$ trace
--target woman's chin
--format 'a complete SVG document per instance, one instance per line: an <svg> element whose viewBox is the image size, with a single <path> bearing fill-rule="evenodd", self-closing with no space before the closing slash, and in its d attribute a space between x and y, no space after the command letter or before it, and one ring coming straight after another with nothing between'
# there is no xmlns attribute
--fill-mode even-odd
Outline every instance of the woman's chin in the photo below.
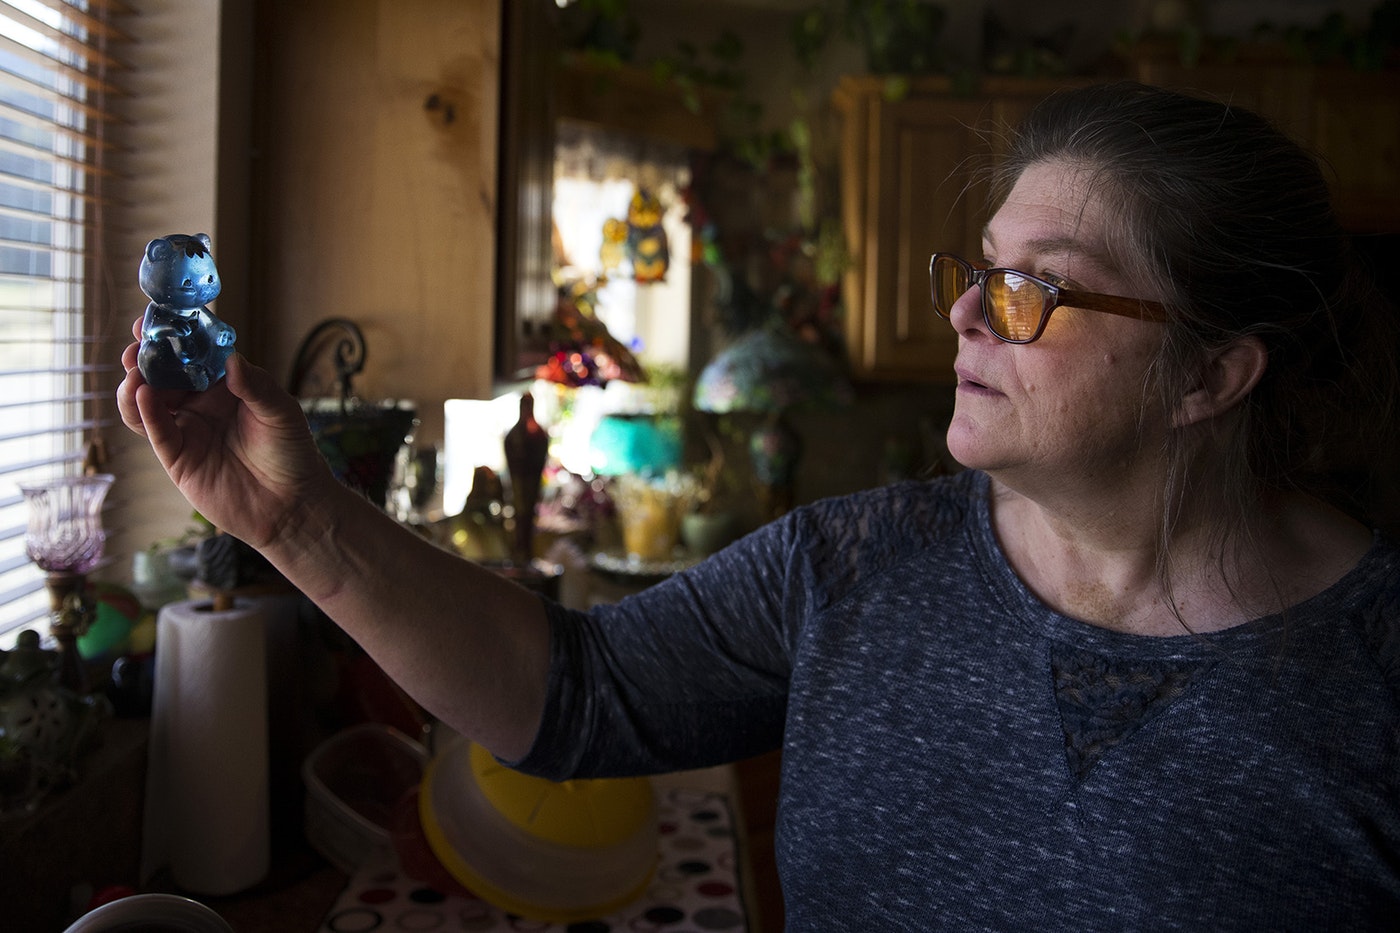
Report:
<svg viewBox="0 0 1400 933"><path fill-rule="evenodd" d="M959 464L969 469L984 469L987 465L988 444L983 430L969 419L955 415L950 423L946 437L946 444L949 455Z"/></svg>

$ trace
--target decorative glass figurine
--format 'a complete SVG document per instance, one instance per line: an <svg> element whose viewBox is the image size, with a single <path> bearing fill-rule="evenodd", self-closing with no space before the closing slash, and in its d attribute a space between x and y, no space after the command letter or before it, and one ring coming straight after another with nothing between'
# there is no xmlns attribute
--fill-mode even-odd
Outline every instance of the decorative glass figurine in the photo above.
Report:
<svg viewBox="0 0 1400 933"><path fill-rule="evenodd" d="M212 242L206 233L193 235L175 234L149 241L138 272L141 290L150 298L142 324L138 366L147 383L155 388L203 391L224 376L226 360L234 350L236 331L218 318L204 305L218 297L222 284L210 250Z"/></svg>
<svg viewBox="0 0 1400 933"><path fill-rule="evenodd" d="M534 416L534 396L528 391L521 395L518 422L505 434L504 447L510 477L515 517L515 544L513 558L522 566L529 564L533 557L533 543L535 527L535 514L541 491L542 475L548 459L549 434Z"/></svg>

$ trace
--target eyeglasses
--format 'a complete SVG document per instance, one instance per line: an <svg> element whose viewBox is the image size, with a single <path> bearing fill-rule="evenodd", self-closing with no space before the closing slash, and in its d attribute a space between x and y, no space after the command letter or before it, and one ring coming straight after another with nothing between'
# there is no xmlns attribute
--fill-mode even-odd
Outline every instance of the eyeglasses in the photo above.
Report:
<svg viewBox="0 0 1400 933"><path fill-rule="evenodd" d="M993 335L1006 342L1020 344L1032 343L1041 336L1053 311L1060 306L1068 306L1152 321L1164 321L1167 316L1165 308L1157 302L1062 288L1037 277L1011 269L979 267L953 254L940 252L932 255L929 268L931 295L935 312L944 319L950 319L954 303L973 286L979 286L984 321Z"/></svg>

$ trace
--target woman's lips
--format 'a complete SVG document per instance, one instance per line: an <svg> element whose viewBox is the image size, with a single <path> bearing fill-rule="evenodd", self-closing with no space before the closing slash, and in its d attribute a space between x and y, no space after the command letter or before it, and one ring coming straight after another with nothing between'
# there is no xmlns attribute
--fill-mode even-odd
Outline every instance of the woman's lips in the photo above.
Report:
<svg viewBox="0 0 1400 933"><path fill-rule="evenodd" d="M967 391L981 393L996 393L993 389L979 378L977 374L969 369L961 367L955 367L955 372L958 378L957 391Z"/></svg>

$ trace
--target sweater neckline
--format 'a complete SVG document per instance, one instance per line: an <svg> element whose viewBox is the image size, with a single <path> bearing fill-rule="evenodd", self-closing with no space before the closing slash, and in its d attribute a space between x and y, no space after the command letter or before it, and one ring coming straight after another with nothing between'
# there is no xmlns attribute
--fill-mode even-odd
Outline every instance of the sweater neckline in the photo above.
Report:
<svg viewBox="0 0 1400 933"><path fill-rule="evenodd" d="M1334 617L1373 573L1384 547L1380 534L1373 531L1372 543L1356 565L1326 589L1280 612L1270 613L1215 632L1159 636L1120 632L1060 613L1042 601L1026 585L1012 567L994 531L991 516L991 478L984 471L969 471L975 520L968 525L978 566L1009 613L1048 638L1103 653L1151 659L1187 658L1217 655L1224 648L1233 652L1274 642L1286 626L1296 634L1300 626L1307 627Z"/></svg>

